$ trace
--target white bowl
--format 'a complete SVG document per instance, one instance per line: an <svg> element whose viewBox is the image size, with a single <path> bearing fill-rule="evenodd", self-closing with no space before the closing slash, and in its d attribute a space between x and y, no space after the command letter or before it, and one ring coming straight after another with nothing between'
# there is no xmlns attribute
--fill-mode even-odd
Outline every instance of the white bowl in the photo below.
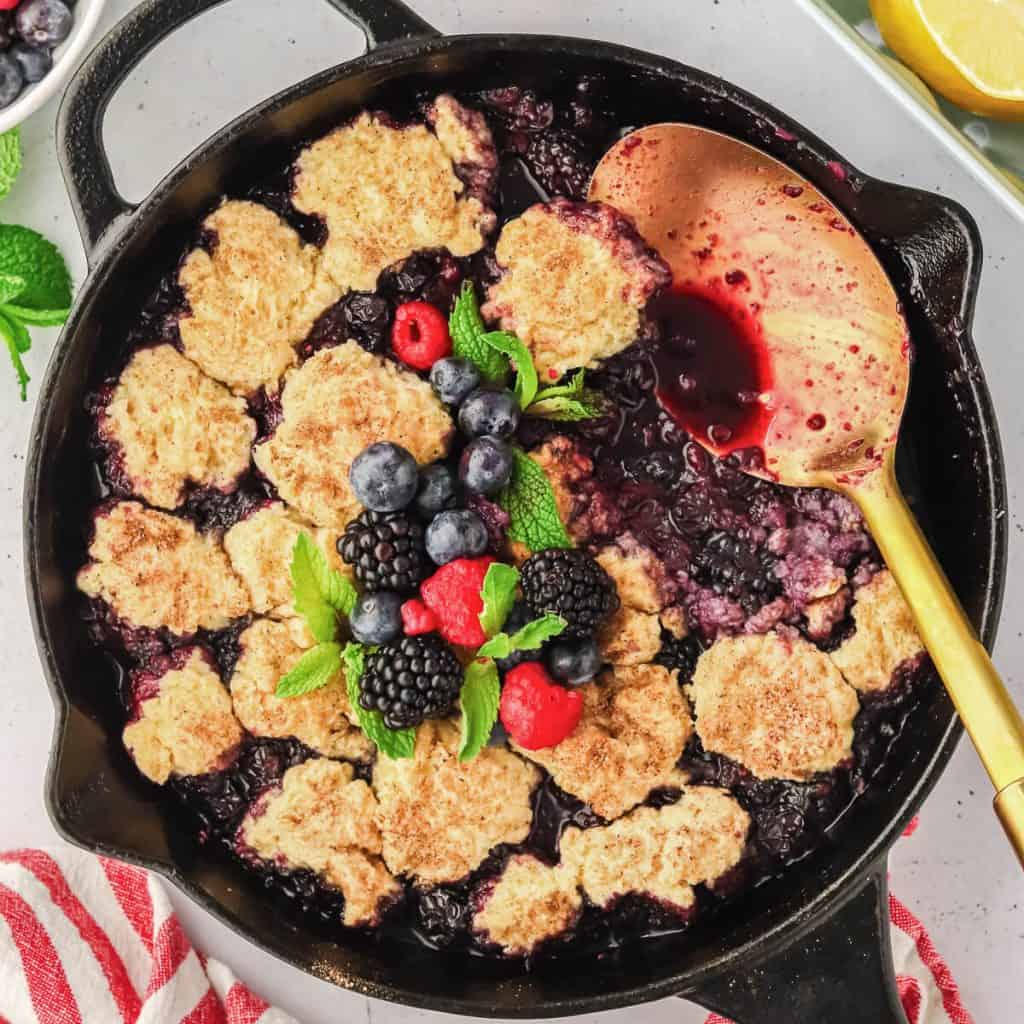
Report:
<svg viewBox="0 0 1024 1024"><path fill-rule="evenodd" d="M28 86L12 104L0 110L0 134L20 124L61 90L77 66L95 30L107 0L77 0L73 8L74 22L71 33L53 52L54 64L49 73L39 82Z"/></svg>

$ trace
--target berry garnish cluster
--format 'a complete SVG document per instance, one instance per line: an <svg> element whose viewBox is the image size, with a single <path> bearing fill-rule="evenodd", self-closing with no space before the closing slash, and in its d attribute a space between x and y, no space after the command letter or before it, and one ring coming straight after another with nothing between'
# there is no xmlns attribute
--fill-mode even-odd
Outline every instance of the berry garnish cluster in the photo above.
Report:
<svg viewBox="0 0 1024 1024"><path fill-rule="evenodd" d="M52 50L67 38L71 31L74 19L71 7L62 0L0 0L0 108L10 106L27 86L39 81L49 73L53 65Z"/></svg>
<svg viewBox="0 0 1024 1024"><path fill-rule="evenodd" d="M492 737L499 717L510 739L529 750L554 745L574 730L582 712L582 698L571 688L593 679L602 666L595 634L619 604L613 581L588 554L572 549L544 472L512 442L523 414L575 418L594 414L599 401L584 389L581 374L567 385L540 390L529 352L515 335L484 330L471 284L466 285L448 321L428 302L411 302L398 307L392 331L393 354L413 369L427 373L438 398L452 409L462 436L453 459L420 467L409 451L388 441L371 444L352 461L348 480L364 511L350 523L336 545L342 561L351 567L358 588L327 565L327 559L305 533L296 544L291 568L295 608L305 617L317 642L279 682L277 696L298 696L327 683L343 666L349 698L362 728L387 757L412 757L416 727L427 719L462 714L461 760L473 758ZM520 571L498 558L511 539L535 551ZM499 506L507 526L501 538L476 508ZM502 386L514 365L514 386Z"/></svg>

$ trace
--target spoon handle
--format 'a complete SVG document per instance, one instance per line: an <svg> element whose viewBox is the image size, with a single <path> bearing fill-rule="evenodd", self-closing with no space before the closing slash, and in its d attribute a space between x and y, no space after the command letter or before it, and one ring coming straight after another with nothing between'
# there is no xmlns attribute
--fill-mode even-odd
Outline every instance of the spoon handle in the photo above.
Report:
<svg viewBox="0 0 1024 1024"><path fill-rule="evenodd" d="M1019 859L1024 867L1024 721L972 626L900 490L890 456L883 468L858 486L843 489L861 508L875 541L907 600L923 641L996 790L995 809Z"/></svg>

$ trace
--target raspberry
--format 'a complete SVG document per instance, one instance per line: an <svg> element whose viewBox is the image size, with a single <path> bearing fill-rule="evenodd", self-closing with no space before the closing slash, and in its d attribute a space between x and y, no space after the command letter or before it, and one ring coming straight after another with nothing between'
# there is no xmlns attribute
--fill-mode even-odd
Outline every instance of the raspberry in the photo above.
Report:
<svg viewBox="0 0 1024 1024"><path fill-rule="evenodd" d="M438 632L452 644L475 647L484 643L487 638L479 622L479 616L483 609L482 588L487 569L496 560L489 556L471 559L461 558L450 562L439 569L421 585L421 598L436 618Z"/></svg>
<svg viewBox="0 0 1024 1024"><path fill-rule="evenodd" d="M431 610L418 599L410 599L401 606L401 613L404 631L407 636L415 636L435 631L438 627L436 618Z"/></svg>
<svg viewBox="0 0 1024 1024"><path fill-rule="evenodd" d="M452 344L446 319L440 311L428 303L419 300L400 304L395 313L392 331L392 347L398 358L411 367L421 370L429 370L436 361L451 354Z"/></svg>
<svg viewBox="0 0 1024 1024"><path fill-rule="evenodd" d="M555 746L570 735L580 721L583 708L583 699L579 690L568 690L554 683L542 664L531 662L516 667L506 674L500 702L500 719L512 740L524 749L535 750Z"/></svg>

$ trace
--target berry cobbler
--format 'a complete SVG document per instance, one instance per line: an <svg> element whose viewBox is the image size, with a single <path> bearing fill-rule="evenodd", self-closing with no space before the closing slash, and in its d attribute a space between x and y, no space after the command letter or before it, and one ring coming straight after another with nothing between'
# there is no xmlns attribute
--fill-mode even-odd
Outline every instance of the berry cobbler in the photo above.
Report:
<svg viewBox="0 0 1024 1024"><path fill-rule="evenodd" d="M109 683L122 705L124 750L208 855L233 859L255 882L244 898L282 897L290 913L343 942L351 928L473 956L535 959L603 949L686 929L825 843L829 827L874 778L932 672L906 605L854 505L831 491L786 488L743 472L760 464L753 449L716 458L680 424L678 403L705 380L725 321L683 289L623 212L584 199L593 165L625 129L602 111L602 82L589 78L548 97L514 86L465 95L420 96L404 110L366 110L295 151L292 167L209 211L87 399L102 497L94 508L77 580L91 636L119 668ZM758 381L739 366L729 415L708 425L710 438L742 419ZM753 394L760 416L771 397Z"/></svg>

